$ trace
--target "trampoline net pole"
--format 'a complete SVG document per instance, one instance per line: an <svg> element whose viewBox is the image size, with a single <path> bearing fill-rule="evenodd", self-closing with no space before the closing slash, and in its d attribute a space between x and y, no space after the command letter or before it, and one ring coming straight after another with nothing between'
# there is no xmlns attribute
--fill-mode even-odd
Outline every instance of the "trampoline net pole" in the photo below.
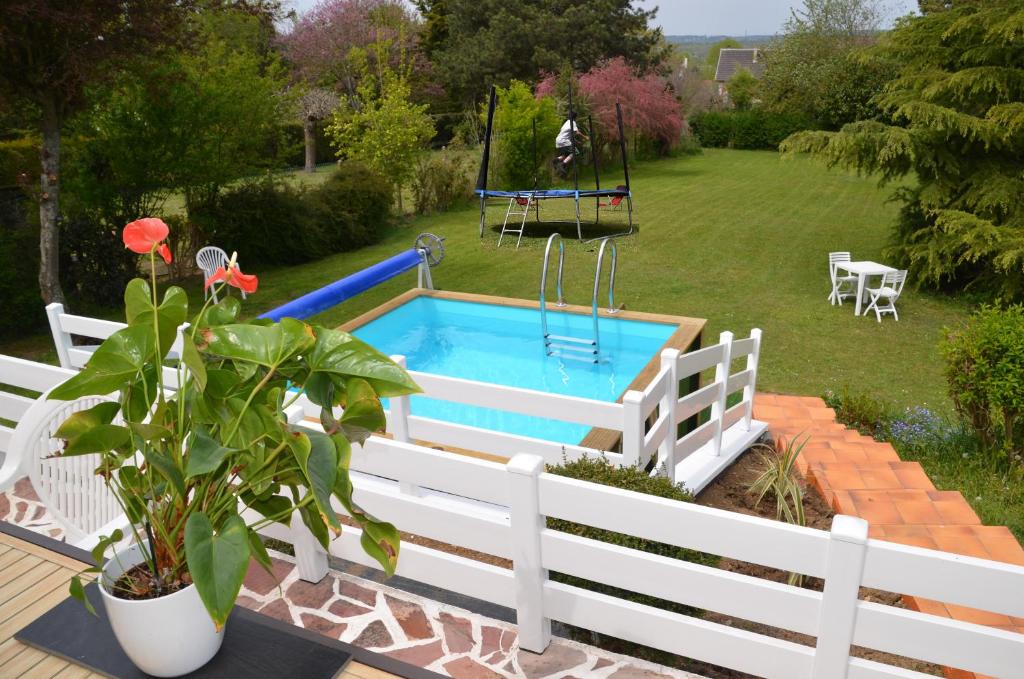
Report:
<svg viewBox="0 0 1024 679"><path fill-rule="evenodd" d="M476 187L477 191L486 191L488 183L489 157L490 155L493 121L496 103L496 89L493 85L490 90L483 154L480 170L478 175Z"/></svg>
<svg viewBox="0 0 1024 679"><path fill-rule="evenodd" d="M616 102L616 114L623 168L625 184L628 193L630 190L630 183L627 158L627 149L625 137L621 106L619 102Z"/></svg>

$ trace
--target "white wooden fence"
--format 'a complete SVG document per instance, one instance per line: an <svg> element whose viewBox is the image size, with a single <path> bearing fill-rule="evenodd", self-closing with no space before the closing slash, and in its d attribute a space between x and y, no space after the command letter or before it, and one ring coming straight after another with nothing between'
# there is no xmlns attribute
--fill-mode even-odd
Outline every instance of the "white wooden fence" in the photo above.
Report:
<svg viewBox="0 0 1024 679"><path fill-rule="evenodd" d="M551 619L755 675L783 679L858 679L927 676L916 672L850 656L850 644L998 677L1019 677L1024 666L1024 635L857 599L860 585L1024 618L1024 567L868 539L866 521L837 515L830 533L560 477L543 472L544 458L522 453L503 466L375 436L353 454L355 499L369 512L414 534L513 561L511 570L419 545L403 543L398 563L398 575L515 609L522 648L542 652L550 639ZM824 579L824 592L817 592L592 540L546 528L546 518L555 518ZM600 594L552 580L549 571L567 574L689 606L816 637L811 647ZM315 581L327 572L327 558L296 516L291 527L273 526L265 535L295 543L301 576ZM374 567L359 545L360 531L349 527L329 546L331 555ZM421 495L404 493L402 485L420 485ZM460 498L475 498L476 505L468 505Z"/></svg>
<svg viewBox="0 0 1024 679"><path fill-rule="evenodd" d="M621 432L621 451L605 451L438 420L416 415L410 397L391 398L387 430L401 441L418 440L507 457L523 452L541 455L549 465L597 453L617 465L646 467L657 453L656 470L697 493L767 430L767 425L751 418L762 332L755 328L747 339L735 340L731 332L722 333L718 344L685 355L672 348L662 351L660 371L643 390L626 391L621 404L549 393L416 371L400 356L391 357L409 370L426 397ZM61 366L79 370L89 359L96 347L73 346L72 334L103 341L125 324L64 313L62 305L54 303L46 308ZM714 381L679 399L679 383L714 368ZM678 438L679 424L710 408L710 417L696 429ZM303 397L298 402L308 417L318 418L319 408ZM165 384L172 388L178 383L174 369L164 368ZM732 361L746 358L746 369L730 375ZM739 403L726 408L728 396L741 392ZM180 350L182 327L171 352Z"/></svg>

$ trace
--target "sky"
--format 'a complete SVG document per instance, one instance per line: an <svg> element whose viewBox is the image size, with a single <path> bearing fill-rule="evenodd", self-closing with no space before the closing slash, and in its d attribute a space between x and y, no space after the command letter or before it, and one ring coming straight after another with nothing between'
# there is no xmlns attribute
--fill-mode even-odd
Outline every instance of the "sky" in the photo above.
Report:
<svg viewBox="0 0 1024 679"><path fill-rule="evenodd" d="M803 5L800 0L638 0L639 4L647 8L658 6L659 10L655 21L667 35L731 35L736 36L778 33L790 15L790 7ZM906 14L916 9L916 0L886 0L894 17ZM314 5L317 0L291 0L291 6L301 13Z"/></svg>

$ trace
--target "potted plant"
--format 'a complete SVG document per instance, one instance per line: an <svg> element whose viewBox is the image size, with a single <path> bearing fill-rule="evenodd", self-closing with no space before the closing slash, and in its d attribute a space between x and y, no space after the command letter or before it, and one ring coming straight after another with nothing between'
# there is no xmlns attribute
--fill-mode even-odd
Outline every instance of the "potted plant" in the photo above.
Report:
<svg viewBox="0 0 1024 679"><path fill-rule="evenodd" d="M397 528L368 515L353 503L348 469L352 446L385 426L380 398L419 391L407 373L390 359L347 333L295 320L239 322L240 301L228 294L218 303L207 302L190 320L186 293L170 286L159 299L156 286L156 255L169 262L168 228L160 219L148 218L129 223L122 234L126 247L149 258L150 280L133 279L124 291L127 326L105 340L82 371L53 390L48 397L61 400L116 393L116 402L105 402L67 418L55 435L66 442L60 456L99 454L97 470L124 509L131 547L120 550L121 530L103 538L93 552L99 565L107 547L116 546L112 559L91 570L100 574L100 590L113 630L129 658L142 670L156 676L180 676L201 666L216 654L251 558L268 571L272 563L257 531L274 522L288 524L297 515L324 547L343 527L331 502L335 500L363 531L361 545L391 575L400 552ZM321 432L290 425L283 412L303 394L320 409ZM256 292L257 277L241 273L234 258L205 284ZM167 360L179 327L188 319L180 355ZM70 593L87 604L80 579L73 579ZM178 389L165 383L164 370L175 372ZM343 406L340 418L331 410Z"/></svg>

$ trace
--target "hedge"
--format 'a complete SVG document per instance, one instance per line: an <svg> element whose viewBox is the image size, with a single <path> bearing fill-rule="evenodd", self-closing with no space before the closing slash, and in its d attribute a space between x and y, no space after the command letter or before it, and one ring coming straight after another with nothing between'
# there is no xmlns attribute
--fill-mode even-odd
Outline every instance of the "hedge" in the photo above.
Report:
<svg viewBox="0 0 1024 679"><path fill-rule="evenodd" d="M387 179L360 163L347 161L339 164L333 175L318 188L308 189L296 188L270 175L244 183L222 193L210 203L194 209L191 216L209 240L229 252L236 251L243 266L266 265L293 265L322 258L334 253L352 250L377 242L391 219L392 189Z"/></svg>
<svg viewBox="0 0 1024 679"><path fill-rule="evenodd" d="M694 133L704 147L724 147L740 149L764 149L777 150L779 143L790 135L801 130L812 129L813 125L805 117L789 114L772 112L756 108L748 111L707 111L691 116L689 123Z"/></svg>

